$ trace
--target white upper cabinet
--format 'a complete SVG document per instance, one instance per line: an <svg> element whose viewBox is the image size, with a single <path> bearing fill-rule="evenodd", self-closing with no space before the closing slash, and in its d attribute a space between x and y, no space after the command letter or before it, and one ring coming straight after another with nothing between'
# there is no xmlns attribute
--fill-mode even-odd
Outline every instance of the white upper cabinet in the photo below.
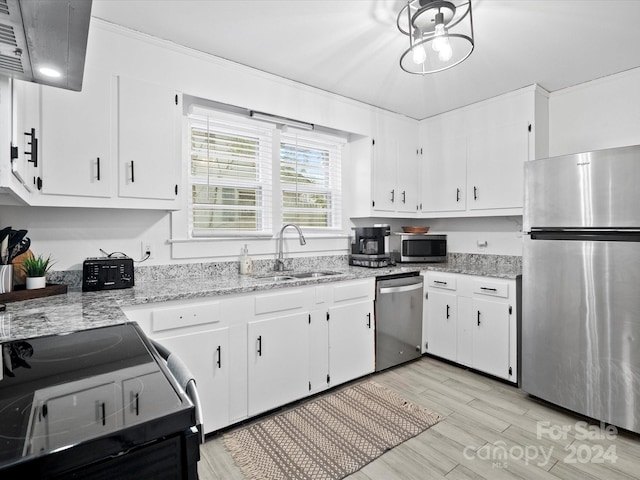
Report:
<svg viewBox="0 0 640 480"><path fill-rule="evenodd" d="M41 87L34 83L17 80L13 80L13 114L11 132L11 145L17 147L15 153L18 156L11 161L13 170L30 191L37 190L38 180L40 172L42 146L39 140L41 131L40 116L40 97Z"/></svg>
<svg viewBox="0 0 640 480"><path fill-rule="evenodd" d="M382 215L393 217L401 217L414 216L418 210L419 198L417 140L417 121L386 113L378 113L376 118L375 135L351 140L349 146L350 161L345 166L349 187L345 189L345 197L349 199L351 217Z"/></svg>
<svg viewBox="0 0 640 480"><path fill-rule="evenodd" d="M42 158L42 194L110 197L113 157L111 149L111 102L112 98L111 79L110 74L87 68L85 70L82 92L78 92L45 86L42 87L42 130L41 134Z"/></svg>
<svg viewBox="0 0 640 480"><path fill-rule="evenodd" d="M120 76L119 80L118 123L119 195L125 197L171 200L178 196L177 188L179 184L181 162L176 148L179 124L179 96L171 89L161 85L149 83L136 79Z"/></svg>
<svg viewBox="0 0 640 480"><path fill-rule="evenodd" d="M498 97L424 120L419 126L421 146L421 211L435 217L452 217L494 215L521 215L523 203L523 179L524 161L548 156L548 93L536 86L532 86Z"/></svg>
<svg viewBox="0 0 640 480"><path fill-rule="evenodd" d="M529 139L528 122L523 121L514 124L494 126L490 129L475 132L468 136L468 195L469 200L468 207L473 210L513 208L523 208L523 178L524 162L528 160L528 145Z"/></svg>
<svg viewBox="0 0 640 480"><path fill-rule="evenodd" d="M467 147L466 137L455 132L443 132L437 123L433 121L433 128L428 128L424 138L426 146L422 148L421 189L422 193L420 203L421 211L426 212L456 212L466 210Z"/></svg>

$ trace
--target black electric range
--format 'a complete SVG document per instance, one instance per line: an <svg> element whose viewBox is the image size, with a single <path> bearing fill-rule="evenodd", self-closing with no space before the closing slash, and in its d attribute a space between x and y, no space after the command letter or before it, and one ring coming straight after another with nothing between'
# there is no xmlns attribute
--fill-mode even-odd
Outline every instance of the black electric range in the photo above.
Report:
<svg viewBox="0 0 640 480"><path fill-rule="evenodd" d="M64 334L47 336L1 343L0 363L0 478L15 478L22 474L27 478L197 478L196 467L199 456L194 407L185 396L148 340L134 322Z"/></svg>

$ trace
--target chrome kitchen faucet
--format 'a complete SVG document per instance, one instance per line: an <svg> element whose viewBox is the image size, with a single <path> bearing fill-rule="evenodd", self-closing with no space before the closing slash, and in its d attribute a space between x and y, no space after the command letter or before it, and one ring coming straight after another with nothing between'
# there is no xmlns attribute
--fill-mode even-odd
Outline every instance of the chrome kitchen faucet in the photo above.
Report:
<svg viewBox="0 0 640 480"><path fill-rule="evenodd" d="M286 224L281 228L279 236L277 256L274 269L276 271L282 271L286 270L284 263L283 243L284 237L284 230L288 227L293 227L297 230L299 237L300 245L305 245L306 241L303 234L301 229L298 225L291 223Z"/></svg>

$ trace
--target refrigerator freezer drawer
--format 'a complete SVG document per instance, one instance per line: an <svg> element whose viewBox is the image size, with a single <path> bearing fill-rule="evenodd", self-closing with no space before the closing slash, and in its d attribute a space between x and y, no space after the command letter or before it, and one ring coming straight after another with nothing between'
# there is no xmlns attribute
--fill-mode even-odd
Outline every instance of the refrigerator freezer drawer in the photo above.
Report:
<svg viewBox="0 0 640 480"><path fill-rule="evenodd" d="M640 417L638 410L640 403L640 297L637 292L640 281L640 243L615 241L535 240L525 237L523 271L522 370L522 388L528 393L580 413L640 433Z"/></svg>

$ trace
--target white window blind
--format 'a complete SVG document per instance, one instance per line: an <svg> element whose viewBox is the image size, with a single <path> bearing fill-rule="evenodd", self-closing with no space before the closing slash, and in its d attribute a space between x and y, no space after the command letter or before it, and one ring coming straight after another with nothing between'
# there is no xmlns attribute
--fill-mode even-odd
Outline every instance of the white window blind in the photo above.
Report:
<svg viewBox="0 0 640 480"><path fill-rule="evenodd" d="M303 227L341 229L342 196L341 191L341 152L345 141L339 138L313 132L297 132L290 129L281 133L280 150L280 176L282 223L295 223Z"/></svg>
<svg viewBox="0 0 640 480"><path fill-rule="evenodd" d="M189 205L190 227L193 236L207 236L225 234L272 233L272 127L258 122L235 120L227 116L215 116L192 113L189 117L190 151L190 180L191 192Z"/></svg>

